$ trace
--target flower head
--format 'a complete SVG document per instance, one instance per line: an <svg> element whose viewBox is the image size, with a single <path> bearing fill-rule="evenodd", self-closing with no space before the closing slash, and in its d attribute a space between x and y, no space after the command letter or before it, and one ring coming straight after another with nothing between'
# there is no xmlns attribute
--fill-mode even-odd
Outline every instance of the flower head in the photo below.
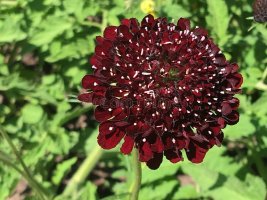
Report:
<svg viewBox="0 0 267 200"><path fill-rule="evenodd" d="M239 65L228 62L220 50L207 35L207 31L198 27L190 29L190 20L180 18L176 24L170 23L164 18L154 19L152 15L147 15L140 24L134 18L122 20L120 26L110 26L105 29L103 37L98 36L94 55L92 56L91 61L94 71L93 75L86 75L82 80L82 86L89 91L78 96L79 100L92 103L97 106L95 110L95 119L101 123L99 128L98 143L103 149L112 149L122 140L121 153L130 154L133 148L137 148L139 152L139 160L146 163L152 170L159 167L164 156L173 163L183 160L182 152L183 148L189 160L194 163L202 162L207 151L215 145L220 145L223 139L223 134L222 130L227 124L232 125L238 123L239 117L237 110L240 101L232 96L241 91L240 87L242 83L242 76L237 71Z"/></svg>

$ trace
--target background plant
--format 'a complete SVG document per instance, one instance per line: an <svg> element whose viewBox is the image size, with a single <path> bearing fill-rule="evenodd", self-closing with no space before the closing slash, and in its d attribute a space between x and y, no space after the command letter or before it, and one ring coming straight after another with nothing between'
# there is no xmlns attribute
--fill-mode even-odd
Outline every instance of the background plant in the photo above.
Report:
<svg viewBox="0 0 267 200"><path fill-rule="evenodd" d="M132 182L130 158L120 155L118 148L111 152L102 152L96 143L97 125L92 117L92 106L72 102L73 96L78 94L81 89L80 81L84 74L92 72L88 60L94 50L95 36L99 35L108 24L118 25L120 19L134 17L140 20L147 12L140 5L145 1L125 0L75 0L1 0L0 5L0 124L12 140L36 180L56 199L125 199ZM143 178L140 199L213 199L261 200L265 199L267 178L266 168L267 136L267 87L266 79L267 31L264 25L258 24L251 32L247 31L254 22L245 18L252 16L252 1L242 0L238 1L226 0L154 0L153 14L166 17L170 20L185 17L190 18L192 24L208 28L210 34L219 45L230 60L239 64L244 78L243 93L237 97L241 100L240 123L224 130L226 139L221 148L214 147L210 150L202 164L194 165L186 161L174 165L165 161L157 171L150 171L146 166L142 166ZM30 199L33 193L19 173L1 162L0 167L0 199L17 196ZM3 138L0 138L0 151L9 157L10 161L17 162L11 148ZM70 185L77 183L75 187Z"/></svg>

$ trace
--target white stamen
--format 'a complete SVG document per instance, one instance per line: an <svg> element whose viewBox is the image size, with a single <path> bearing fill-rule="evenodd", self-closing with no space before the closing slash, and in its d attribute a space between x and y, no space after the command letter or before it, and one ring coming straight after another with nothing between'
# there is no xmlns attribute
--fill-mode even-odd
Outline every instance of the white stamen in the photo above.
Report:
<svg viewBox="0 0 267 200"><path fill-rule="evenodd" d="M141 55L143 55L144 51L143 47L141 50Z"/></svg>
<svg viewBox="0 0 267 200"><path fill-rule="evenodd" d="M135 73L133 77L133 78L137 78L136 77L139 73L139 71L135 71Z"/></svg>
<svg viewBox="0 0 267 200"><path fill-rule="evenodd" d="M141 72L143 73L141 74L146 76L147 75L151 75L151 73L149 72Z"/></svg>

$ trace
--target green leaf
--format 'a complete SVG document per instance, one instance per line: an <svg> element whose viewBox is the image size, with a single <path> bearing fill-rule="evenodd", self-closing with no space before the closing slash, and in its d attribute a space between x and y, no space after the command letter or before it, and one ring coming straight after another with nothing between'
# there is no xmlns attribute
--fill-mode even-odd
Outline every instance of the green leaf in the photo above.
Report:
<svg viewBox="0 0 267 200"><path fill-rule="evenodd" d="M210 169L202 166L196 165L190 164L192 165L187 165L183 166L183 171L185 172L193 178L197 185L197 188L199 188L199 195L206 197L212 197L217 200L231 199L242 200L259 200L264 199L265 193L266 195L266 190L264 182L260 178L251 175L247 175L245 182L242 181L235 176L226 176L220 173L218 173L216 168ZM258 188L256 190L252 188Z"/></svg>
<svg viewBox="0 0 267 200"><path fill-rule="evenodd" d="M167 4L163 7L163 11L171 18L175 20L176 20L182 17L185 18L190 17L191 15L191 13L189 12L179 4L175 4L174 5L173 0L167 0L166 3Z"/></svg>
<svg viewBox="0 0 267 200"><path fill-rule="evenodd" d="M81 191L81 197L80 199L96 200L98 199L97 196L97 189L96 185L92 184L94 183L88 182L87 182L83 189Z"/></svg>
<svg viewBox="0 0 267 200"><path fill-rule="evenodd" d="M124 193L126 194L115 195L109 196L102 199L100 200L125 200L129 199L129 195L131 194L128 193Z"/></svg>
<svg viewBox="0 0 267 200"><path fill-rule="evenodd" d="M254 134L256 130L256 128L252 122L250 116L247 115L242 113L240 116L239 122L236 124L232 126L227 126L224 130L225 136L230 139L233 140L243 137L245 137Z"/></svg>
<svg viewBox="0 0 267 200"><path fill-rule="evenodd" d="M0 76L0 90L5 91L10 89L13 88L20 86L26 82L22 83L20 80L19 74L15 73L14 73L8 76Z"/></svg>
<svg viewBox="0 0 267 200"><path fill-rule="evenodd" d="M23 22L23 15L10 14L4 21L0 21L0 43L3 42L8 42L19 41L25 39L27 35L26 34L23 30L22 32L21 23L22 20Z"/></svg>
<svg viewBox="0 0 267 200"><path fill-rule="evenodd" d="M75 58L77 59L89 54L89 45L86 39L79 39L76 41L72 41L65 45L63 45L59 42L56 42L52 43L49 49L50 49L50 54L46 59L47 62L51 62L52 63L61 60L66 59L70 59Z"/></svg>
<svg viewBox="0 0 267 200"><path fill-rule="evenodd" d="M4 62L4 56L0 54L0 74L4 75L8 75L9 74L9 70L8 67Z"/></svg>
<svg viewBox="0 0 267 200"><path fill-rule="evenodd" d="M142 170L142 174L143 174L142 178L142 182L143 184L148 183L162 179L165 177L171 176L175 176L176 173L180 167L180 165L179 164L175 165L166 159L165 158L159 169L155 171L154 170L152 174L151 171L152 170L145 166L144 167Z"/></svg>
<svg viewBox="0 0 267 200"><path fill-rule="evenodd" d="M218 41L220 45L224 45L227 41L229 36L227 34L227 30L230 18L228 14L228 9L225 1L223 0L207 0L208 10L209 14L206 18L206 20L208 24L211 28L211 30L215 33L217 40Z"/></svg>
<svg viewBox="0 0 267 200"><path fill-rule="evenodd" d="M64 177L68 172L73 164L77 161L77 158L76 157L66 160L63 162L57 165L57 167L53 174L52 181L55 185L58 185Z"/></svg>
<svg viewBox="0 0 267 200"><path fill-rule="evenodd" d="M246 168L241 161L238 161L231 157L225 155L227 150L226 147L222 146L223 147L216 147L216 146L211 149L208 152L205 157L204 161L196 166L197 167L203 167L209 169L216 169L216 172L218 172L226 176L228 176L235 175L241 168L246 169Z"/></svg>
<svg viewBox="0 0 267 200"><path fill-rule="evenodd" d="M0 161L0 175L1 173L0 180L0 199L8 199L9 194L10 196L10 191L13 189L14 185L17 181L18 180L20 175L13 169L4 165L5 164Z"/></svg>
<svg viewBox="0 0 267 200"><path fill-rule="evenodd" d="M56 37L60 35L70 28L71 28L72 24L71 20L64 16L54 16L52 15L43 20L39 26L37 31L35 31L31 34L30 43L35 45L40 46L47 44L48 44Z"/></svg>
<svg viewBox="0 0 267 200"><path fill-rule="evenodd" d="M44 112L42 107L38 105L28 104L26 104L22 109L22 118L24 122L29 124L33 124L37 123L42 119Z"/></svg>
<svg viewBox="0 0 267 200"><path fill-rule="evenodd" d="M83 21L86 16L83 12L85 1L81 0L74 0L76 1L70 0L64 0L63 3L64 7L66 11L66 12L75 14L75 15L78 19L79 21Z"/></svg>
<svg viewBox="0 0 267 200"><path fill-rule="evenodd" d="M267 107L267 92L264 92L260 98L255 102L252 104L253 108L253 114L254 112L257 116L262 117L267 114L267 109L262 109Z"/></svg>
<svg viewBox="0 0 267 200"><path fill-rule="evenodd" d="M200 192L204 192L209 190L213 185L215 185L219 178L219 173L216 172L216 171L208 169L202 166L197 165L190 163L186 164L185 162L182 166L183 172L184 172L193 178L196 183L197 183L199 188L200 188Z"/></svg>
<svg viewBox="0 0 267 200"><path fill-rule="evenodd" d="M139 194L139 198L141 199L152 200L156 199L161 200L167 199L167 196L171 194L171 193L178 185L178 180L176 180L172 178L172 180L169 180L159 179L157 185L156 183L152 184L149 184L144 187L142 187L140 192Z"/></svg>
<svg viewBox="0 0 267 200"><path fill-rule="evenodd" d="M247 88L251 89L255 88L256 85L260 80L262 76L262 72L259 68L251 66L244 71L242 71L242 74L245 81L244 82L242 86L243 88Z"/></svg>
<svg viewBox="0 0 267 200"><path fill-rule="evenodd" d="M214 199L219 200L231 199L240 200L261 200L265 199L266 191L265 185L263 181L259 178L248 174L246 178L245 182L244 182L240 180L235 177L230 177L223 183L222 183L221 187L218 187L208 192L207 191L207 195L211 195Z"/></svg>
<svg viewBox="0 0 267 200"><path fill-rule="evenodd" d="M179 188L175 194L173 198L174 199L183 199L183 200L187 199L191 200L192 199L196 199L200 196L199 195L197 192L195 187L191 185L187 185L185 186L179 187Z"/></svg>
<svg viewBox="0 0 267 200"><path fill-rule="evenodd" d="M66 132L62 129L58 128L58 129L52 131L55 133L48 135L50 136L49 140L51 147L50 151L56 154L64 154L68 153L70 149L78 140L78 134L74 132L70 132L68 133Z"/></svg>

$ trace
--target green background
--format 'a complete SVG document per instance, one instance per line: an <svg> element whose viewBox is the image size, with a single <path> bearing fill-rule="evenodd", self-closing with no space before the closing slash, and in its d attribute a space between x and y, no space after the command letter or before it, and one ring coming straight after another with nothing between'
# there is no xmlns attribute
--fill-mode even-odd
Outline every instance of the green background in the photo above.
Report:
<svg viewBox="0 0 267 200"><path fill-rule="evenodd" d="M135 17L140 21L146 14L140 8L141 1L137 0L34 0L0 0L0 124L10 136L35 177L54 199L74 199L89 200L102 199L127 199L132 179L130 158L119 153L119 148L103 152L96 143L97 125L93 117L93 107L76 102L75 97L81 90L80 81L83 76L92 72L88 60L94 51L95 43L95 36L100 35L107 25L118 25L123 18ZM231 200L264 200L266 196L267 170L267 109L266 60L267 30L265 25L246 19L253 16L251 0L156 0L155 5L155 14L159 17L165 17L175 22L181 17L189 18L193 26L197 25L206 28L211 36L231 62L237 62L244 79L242 95L237 95L240 100L240 121L237 125L225 128L225 139L222 146L211 149L202 164L195 165L186 161L175 164L165 160L157 171L152 171L142 164L143 177L140 200L200 199ZM17 195L21 198L35 199L30 189L18 191L19 186L28 187L18 173L0 161L0 200ZM16 162L10 148L4 140L0 137L0 151L9 155L12 162ZM80 183L71 188L71 192L65 191L75 174ZM82 175L77 173L82 166L89 166ZM255 25L253 29L247 30Z"/></svg>

